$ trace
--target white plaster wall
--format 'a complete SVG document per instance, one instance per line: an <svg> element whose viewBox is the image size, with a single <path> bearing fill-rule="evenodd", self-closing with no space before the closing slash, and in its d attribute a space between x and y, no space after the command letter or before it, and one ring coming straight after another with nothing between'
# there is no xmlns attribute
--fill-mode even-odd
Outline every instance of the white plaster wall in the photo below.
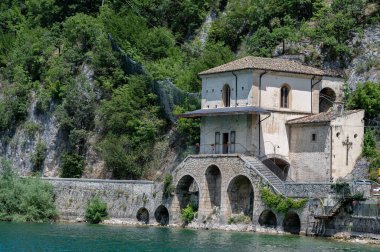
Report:
<svg viewBox="0 0 380 252"><path fill-rule="evenodd" d="M207 154L215 153L213 144L215 144L215 132L220 132L220 143L223 144L223 133L231 133L231 131L236 131L235 146L235 153L244 153L247 151L252 151L252 135L250 129L251 129L252 119L250 115L237 115L235 116L217 116L203 117L201 123L201 140L200 153ZM219 153L222 153L222 145L219 148Z"/></svg>
<svg viewBox="0 0 380 252"><path fill-rule="evenodd" d="M222 96L222 91L225 84L229 84L231 91L231 96L230 105L231 107L235 106L236 101L236 97L235 76L230 72L228 73L223 73L205 76L202 77L202 109L211 108L217 108L224 107ZM235 73L237 76L237 106L252 106L253 88L252 90L253 82L253 75L252 71L240 71Z"/></svg>
<svg viewBox="0 0 380 252"><path fill-rule="evenodd" d="M284 73L269 73L262 76L262 80L261 87L261 107L265 109L276 110L289 111L302 112L311 113L311 76L297 75L289 76ZM280 108L280 89L284 84L288 84L291 88L289 99L290 104L289 108Z"/></svg>
<svg viewBox="0 0 380 252"><path fill-rule="evenodd" d="M352 171L356 161L360 156L361 154L364 135L364 110L358 112L353 114L340 117L330 123L333 129L332 144L332 173L334 179L345 176ZM348 155L348 165L346 165L347 148L342 144L349 136L349 141L352 142L352 146L349 150Z"/></svg>
<svg viewBox="0 0 380 252"><path fill-rule="evenodd" d="M289 130L286 124L287 121L293 119L305 116L308 114L300 114L277 112L272 112L270 117L268 119L262 120L266 117L262 116L261 131L261 153L270 156L276 154L276 156L282 156L286 160L288 160L289 148ZM276 151L274 151L274 145ZM279 148L276 147L279 146Z"/></svg>

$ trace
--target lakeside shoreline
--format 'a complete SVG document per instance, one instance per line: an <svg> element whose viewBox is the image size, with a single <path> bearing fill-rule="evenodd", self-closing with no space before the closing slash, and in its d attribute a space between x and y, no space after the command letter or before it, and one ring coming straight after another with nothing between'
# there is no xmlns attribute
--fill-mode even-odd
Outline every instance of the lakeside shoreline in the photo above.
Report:
<svg viewBox="0 0 380 252"><path fill-rule="evenodd" d="M259 227L253 227L253 225L247 224L211 225L199 224L194 222L185 227L179 224L170 224L166 226L162 226L157 223L153 223L147 224L139 222L134 220L128 219L115 218L111 218L103 221L99 225L113 226L136 227L164 227L176 229L206 230L211 230L229 232L239 232L263 234L272 235L293 235L278 229L271 228ZM333 240L339 242L343 242L357 244L363 244L380 246L380 234L365 233L351 232L339 232L332 236L323 236L307 235L303 233L300 233L299 236L309 237L320 238L328 240ZM86 223L84 219L78 218L75 220L60 220L56 223L70 223L75 224Z"/></svg>

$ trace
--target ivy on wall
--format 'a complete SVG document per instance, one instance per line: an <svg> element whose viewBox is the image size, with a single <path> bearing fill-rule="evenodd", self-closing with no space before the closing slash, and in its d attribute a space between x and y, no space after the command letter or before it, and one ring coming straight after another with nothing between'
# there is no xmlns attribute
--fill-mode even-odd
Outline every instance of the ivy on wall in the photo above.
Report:
<svg viewBox="0 0 380 252"><path fill-rule="evenodd" d="M304 207L307 201L307 199L294 200L294 199L284 197L284 196L273 193L269 188L263 187L262 187L260 191L261 195L261 198L265 205L277 212L283 213L287 213L290 209L298 209Z"/></svg>

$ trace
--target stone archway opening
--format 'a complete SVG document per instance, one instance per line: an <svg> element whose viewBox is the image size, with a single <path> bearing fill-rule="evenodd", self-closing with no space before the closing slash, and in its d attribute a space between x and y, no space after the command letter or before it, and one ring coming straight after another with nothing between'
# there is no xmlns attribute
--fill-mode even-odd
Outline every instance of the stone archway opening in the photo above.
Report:
<svg viewBox="0 0 380 252"><path fill-rule="evenodd" d="M213 165L212 165L207 168L205 175L206 177L207 188L210 201L210 207L212 208L216 207L220 207L221 203L221 174L220 170L217 166Z"/></svg>
<svg viewBox="0 0 380 252"><path fill-rule="evenodd" d="M143 207L144 208L140 208L137 213L136 217L138 221L144 223L144 224L148 224L149 222L149 213L147 209Z"/></svg>
<svg viewBox="0 0 380 252"><path fill-rule="evenodd" d="M284 181L287 179L290 165L286 160L280 158L274 157L261 161L274 173L274 174L282 180Z"/></svg>
<svg viewBox="0 0 380 252"><path fill-rule="evenodd" d="M199 205L199 188L197 183L193 177L189 175L184 175L179 181L176 188L176 192L179 202L180 208L181 210L187 207L188 205L192 205L194 210L197 210Z"/></svg>
<svg viewBox="0 0 380 252"><path fill-rule="evenodd" d="M260 225L261 226L275 228L277 227L277 220L276 215L272 212L274 211L269 210L265 210L260 214L259 219L258 221Z"/></svg>
<svg viewBox="0 0 380 252"><path fill-rule="evenodd" d="M327 88L323 88L320 92L319 99L319 112L327 112L333 105L336 99L336 95L334 90L330 88L326 87Z"/></svg>
<svg viewBox="0 0 380 252"><path fill-rule="evenodd" d="M156 220L161 226L165 226L169 224L169 214L168 210L165 206L161 205L156 209L156 210L154 214Z"/></svg>
<svg viewBox="0 0 380 252"><path fill-rule="evenodd" d="M252 185L250 180L246 176L242 175L238 175L231 181L227 189L228 197L232 214L243 214L248 217L252 220L253 211L254 193Z"/></svg>
<svg viewBox="0 0 380 252"><path fill-rule="evenodd" d="M283 223L283 228L285 232L288 232L292 234L299 234L301 229L301 224L299 216L296 213L292 212L288 212L285 216Z"/></svg>

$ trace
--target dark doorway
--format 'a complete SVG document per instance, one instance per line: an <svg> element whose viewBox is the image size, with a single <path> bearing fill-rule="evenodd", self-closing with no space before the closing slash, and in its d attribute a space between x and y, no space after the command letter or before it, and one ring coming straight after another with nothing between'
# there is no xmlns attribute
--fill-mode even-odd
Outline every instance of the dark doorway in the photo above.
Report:
<svg viewBox="0 0 380 252"><path fill-rule="evenodd" d="M246 176L242 175L238 175L231 181L228 187L227 191L231 209L231 214L240 214L242 213L252 219L253 212L254 194L252 185L250 181Z"/></svg>
<svg viewBox="0 0 380 252"><path fill-rule="evenodd" d="M209 193L211 208L215 207L220 207L221 201L221 173L218 167L214 165L211 165L206 171L206 176L207 188Z"/></svg>
<svg viewBox="0 0 380 252"><path fill-rule="evenodd" d="M228 153L229 145L229 133L223 133L223 154L227 154Z"/></svg>
<svg viewBox="0 0 380 252"><path fill-rule="evenodd" d="M274 228L278 227L277 226L277 222L276 215L272 212L274 211L268 210L264 210L261 214L258 221L261 226L269 227Z"/></svg>
<svg viewBox="0 0 380 252"><path fill-rule="evenodd" d="M166 207L162 205L160 205L156 210L154 214L156 220L161 226L165 226L169 224L169 213Z"/></svg>
<svg viewBox="0 0 380 252"><path fill-rule="evenodd" d="M179 181L177 185L176 192L179 201L180 207L181 210L185 208L189 205L192 205L194 209L198 210L199 202L199 188L196 182L193 177L189 175L184 175Z"/></svg>
<svg viewBox="0 0 380 252"><path fill-rule="evenodd" d="M288 232L292 234L298 234L300 233L301 225L300 219L298 215L299 214L297 214L293 212L288 212L285 216L283 223L283 228L285 232Z"/></svg>
<svg viewBox="0 0 380 252"><path fill-rule="evenodd" d="M137 213L136 217L138 221L144 223L144 224L148 224L149 222L149 213L147 209L145 208L140 208Z"/></svg>

